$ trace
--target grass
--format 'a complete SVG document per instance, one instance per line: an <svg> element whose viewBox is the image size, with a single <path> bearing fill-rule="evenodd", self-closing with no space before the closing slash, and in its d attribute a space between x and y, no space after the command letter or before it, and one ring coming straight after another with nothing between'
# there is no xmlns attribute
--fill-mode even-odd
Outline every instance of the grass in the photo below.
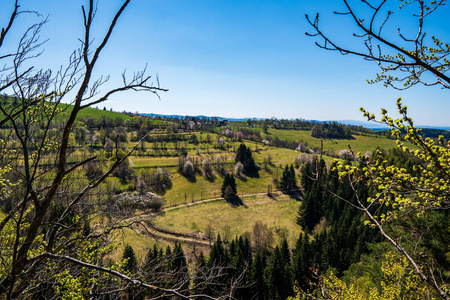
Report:
<svg viewBox="0 0 450 300"><path fill-rule="evenodd" d="M177 157L171 157L167 158L163 157L143 157L133 156L129 158L132 162L133 167L149 167L147 166L156 167L171 166L176 165L178 160Z"/></svg>
<svg viewBox="0 0 450 300"><path fill-rule="evenodd" d="M172 179L173 188L167 191L164 195L164 197L167 201L166 205L174 205L181 204L187 202L197 201L203 199L213 198L220 197L220 189L223 182L223 178L218 175L214 181L209 180L201 176L195 176L195 182L188 181L188 179L177 172L172 174L171 173Z"/></svg>
<svg viewBox="0 0 450 300"><path fill-rule="evenodd" d="M396 147L395 141L384 137L356 135L353 135L355 139L351 140L343 139L327 139L323 140L323 150L325 151L338 152L343 149L348 149L349 144L355 152L360 152L364 154L367 150L371 151L375 150L378 146L385 149ZM304 141L302 142L307 143L309 148L321 148L321 139L312 137L310 131L292 130L282 130L270 128L268 131L269 135L285 140Z"/></svg>
<svg viewBox="0 0 450 300"><path fill-rule="evenodd" d="M260 221L266 224L274 233L274 243L278 244L285 236L292 247L301 232L301 228L295 223L296 215L300 202L290 198L285 195L279 196L277 200L272 199L265 195L250 196L243 199L245 206L234 207L223 201L208 202L186 207L184 206L167 211L164 215L157 217L155 221L158 226L165 228L187 233L190 232L204 232L208 225L212 225L216 233L222 233L223 229L228 225L231 230L231 237L238 235L243 235L247 232L251 233L255 222Z"/></svg>
<svg viewBox="0 0 450 300"><path fill-rule="evenodd" d="M114 244L117 246L117 249L110 254L108 258L115 262L121 259L124 251L125 245L129 244L133 249L138 259L138 263L142 263L146 256L149 249L152 248L155 243L157 243L158 247L161 247L165 250L168 245L172 245L173 244L162 240L158 241L150 237L141 234L129 228L125 228L124 230L119 231L114 234L112 239Z"/></svg>
<svg viewBox="0 0 450 300"><path fill-rule="evenodd" d="M88 117L99 118L103 116L109 118L120 118L124 120L129 119L132 117L130 116L122 113L105 110L88 107L86 108L81 110L78 114L78 118L84 118ZM62 103L58 105L60 106L59 107L64 110L63 114L68 116L72 110L73 107L74 106Z"/></svg>

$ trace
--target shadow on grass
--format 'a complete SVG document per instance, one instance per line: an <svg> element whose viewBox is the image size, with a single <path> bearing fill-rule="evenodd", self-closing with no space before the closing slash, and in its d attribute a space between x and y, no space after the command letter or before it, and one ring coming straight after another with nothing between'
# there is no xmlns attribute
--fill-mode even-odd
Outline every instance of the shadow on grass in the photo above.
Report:
<svg viewBox="0 0 450 300"><path fill-rule="evenodd" d="M231 197L227 199L226 199L228 203L229 203L233 206L231 207L236 207L243 206L247 208L246 204L245 206L242 200L239 196L235 195L236 196Z"/></svg>
<svg viewBox="0 0 450 300"><path fill-rule="evenodd" d="M215 182L215 181L217 177L214 175L210 175L208 176L204 176L205 179L210 182Z"/></svg>
<svg viewBox="0 0 450 300"><path fill-rule="evenodd" d="M194 175L190 176L182 174L181 175L186 178L189 182L194 183L198 182L197 181L196 176Z"/></svg>
<svg viewBox="0 0 450 300"><path fill-rule="evenodd" d="M285 190L287 191L283 191L283 194L287 195L292 199L297 200L295 201L300 201L304 195L302 191L300 190Z"/></svg>
<svg viewBox="0 0 450 300"><path fill-rule="evenodd" d="M249 172L245 173L245 175L251 178L260 178L259 171L257 170L253 172Z"/></svg>
<svg viewBox="0 0 450 300"><path fill-rule="evenodd" d="M238 176L234 177L236 178L243 182L247 182L249 180L244 176Z"/></svg>

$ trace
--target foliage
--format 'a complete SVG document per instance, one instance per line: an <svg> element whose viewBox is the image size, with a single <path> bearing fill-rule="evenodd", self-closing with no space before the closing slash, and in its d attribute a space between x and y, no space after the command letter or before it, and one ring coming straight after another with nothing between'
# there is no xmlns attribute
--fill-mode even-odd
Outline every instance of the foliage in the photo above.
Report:
<svg viewBox="0 0 450 300"><path fill-rule="evenodd" d="M352 136L351 129L345 125L334 122L329 123L323 122L325 123L320 123L313 126L311 130L311 136L317 138L332 139L330 138L347 139L352 139L353 137Z"/></svg>
<svg viewBox="0 0 450 300"><path fill-rule="evenodd" d="M385 278L381 281L381 291L372 285L368 284L367 278L359 278L354 282L347 284L336 276L333 272L326 276L322 277L315 292L326 299L330 299L381 300L389 300L400 299L404 300L425 299L430 296L427 292L427 288L420 279L411 269L406 258L394 253L390 252L386 254L382 263L381 270ZM314 297L298 290L296 297L289 297L288 300L295 300L306 299Z"/></svg>
<svg viewBox="0 0 450 300"><path fill-rule="evenodd" d="M172 180L170 172L164 168L158 167L152 171L145 169L140 169L138 173L139 177L137 178L142 178L145 183L145 186L149 188L150 190L163 193L172 188L173 184L172 185Z"/></svg>
<svg viewBox="0 0 450 300"><path fill-rule="evenodd" d="M450 172L450 145L440 136L436 142L428 138L423 138L411 119L407 114L407 108L398 98L396 106L401 117L395 120L389 116L385 109L380 110L382 115L380 122L388 125L400 149L414 160L419 161L412 169L389 163L379 150L370 160L359 153L355 155L359 165L352 165L336 162L340 178L348 182L355 193L356 201L350 202L349 197L337 197L343 201L349 202L355 208L365 213L365 224L377 228L382 236L399 251L408 262L418 278L442 298L447 299L449 294L449 286L448 261L442 259L442 253L447 251L448 229L436 225L436 218L448 217ZM445 4L445 0L428 2L421 0L403 1L397 9L411 12L416 23L415 34L408 25L408 32L396 27L399 39L395 40L385 27L390 25L393 12L389 1L382 1L374 5L365 0L361 4L364 9L357 9L355 4L343 0L346 11L335 13L339 16L346 16L355 22L359 31L353 34L354 38L362 41L365 47L354 50L345 45L341 46L323 32L319 24L319 15L312 19L306 16L315 33L308 35L320 37L322 43L315 43L321 48L347 54L352 54L377 63L381 71L371 83L381 82L385 85L400 90L407 89L417 84L428 86L438 85L446 89L450 88L450 79L446 73L450 67L448 56L450 52L450 46L435 36L428 34L425 30L432 15ZM359 195L356 186L361 183L369 183L375 190L367 199ZM360 108L369 121L375 121L375 115ZM434 246L420 237L433 234ZM434 230L423 224L433 224ZM414 144L412 149L405 141Z"/></svg>
<svg viewBox="0 0 450 300"><path fill-rule="evenodd" d="M249 147L248 147L244 144L242 142L236 151L236 155L235 162L237 163L239 162L243 164L244 168L244 172L247 174L251 174L255 172L257 172L258 169L255 163L253 156L252 157L252 152Z"/></svg>
<svg viewBox="0 0 450 300"><path fill-rule="evenodd" d="M279 185L280 190L293 190L297 188L296 175L293 165L291 164L290 166L286 165L282 174Z"/></svg>
<svg viewBox="0 0 450 300"><path fill-rule="evenodd" d="M130 273L134 273L137 269L137 258L133 249L128 243L125 247L122 258L122 260L124 264L124 270Z"/></svg>
<svg viewBox="0 0 450 300"><path fill-rule="evenodd" d="M164 203L164 199L156 194L149 192L145 193L129 192L125 192L111 197L108 202L108 211L110 212L123 213L127 214L134 213L134 210L146 210L150 209L154 211L159 211Z"/></svg>
<svg viewBox="0 0 450 300"><path fill-rule="evenodd" d="M397 138L399 148L412 159L422 162L413 166L412 171L397 165L390 165L380 150L371 162L359 153L356 155L361 166L355 166L347 165L337 162L336 170L338 170L340 178L353 182L357 180L369 181L376 189L375 196L367 198L367 203L358 202L357 207L365 212L368 217L366 224L378 228L385 238L398 248L414 267L415 271L423 281L427 282L441 294L445 294L445 283L448 279L448 275L443 271L449 263L444 260L439 262L438 256L429 256L424 260L405 244L394 241L386 231L391 223L408 227L412 226L412 234L421 236L428 231L427 227L420 226L420 219L428 220L432 215L430 211L442 210L443 214L448 216L449 198L450 168L449 164L450 152L449 145L444 143L442 137L437 144L429 138L423 139L420 134L420 129L416 129L407 114L407 109L398 99L397 105L401 118L394 120L387 115L387 111L382 109L382 121L391 127L392 135ZM387 209L372 213L369 208L374 205L383 205ZM418 150L412 150L401 141L407 140L417 146ZM415 246L425 247L424 240L418 239ZM444 252L449 250L443 243L438 246ZM364 114L371 120L376 118L363 110ZM413 221L404 223L403 219Z"/></svg>
<svg viewBox="0 0 450 300"><path fill-rule="evenodd" d="M233 198L237 196L237 187L234 176L231 174L226 173L221 189L221 196L227 200L227 201L231 201Z"/></svg>

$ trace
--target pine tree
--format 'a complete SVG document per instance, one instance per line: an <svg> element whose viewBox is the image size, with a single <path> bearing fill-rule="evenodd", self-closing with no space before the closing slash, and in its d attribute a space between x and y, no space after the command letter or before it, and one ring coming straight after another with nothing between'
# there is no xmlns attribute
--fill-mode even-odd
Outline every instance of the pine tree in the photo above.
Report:
<svg viewBox="0 0 450 300"><path fill-rule="evenodd" d="M281 177L279 186L280 190L288 190L289 176L289 172L288 165L286 164Z"/></svg>
<svg viewBox="0 0 450 300"><path fill-rule="evenodd" d="M289 265L285 264L283 256L279 247L277 246L272 254L269 262L267 266L264 271L264 276L266 284L268 288L269 295L271 299L285 299L289 296L294 294L293 293L292 274Z"/></svg>
<svg viewBox="0 0 450 300"><path fill-rule="evenodd" d="M257 168L253 158L251 150L246 145L242 143L238 148L236 151L235 163L240 162L242 163L244 167L244 171L246 174L250 174L256 172Z"/></svg>
<svg viewBox="0 0 450 300"><path fill-rule="evenodd" d="M255 299L267 299L267 287L266 282L264 278L264 270L266 267L266 260L265 256L262 252L258 251L255 256L253 260L250 277L250 281L252 285L252 291L254 295Z"/></svg>
<svg viewBox="0 0 450 300"><path fill-rule="evenodd" d="M288 243L286 239L283 239L281 246L281 250L280 250L283 257L284 264L290 266L291 266L291 254L289 248Z"/></svg>
<svg viewBox="0 0 450 300"><path fill-rule="evenodd" d="M289 188L291 189L295 189L297 188L296 175L295 170L293 164L291 164L289 170Z"/></svg>
<svg viewBox="0 0 450 300"><path fill-rule="evenodd" d="M298 211L297 223L305 229L312 231L323 215L323 192L319 182L315 181L312 186L311 190L307 191L300 207Z"/></svg>
<svg viewBox="0 0 450 300"><path fill-rule="evenodd" d="M224 181L222 185L221 190L222 197L226 199L228 201L235 197L237 194L237 187L235 179L233 175L227 173L225 176Z"/></svg>
<svg viewBox="0 0 450 300"><path fill-rule="evenodd" d="M128 244L126 244L123 254L122 259L123 261L127 260L126 261L124 265L124 270L126 270L128 272L133 273L136 271L137 267L137 259L134 251L132 247Z"/></svg>

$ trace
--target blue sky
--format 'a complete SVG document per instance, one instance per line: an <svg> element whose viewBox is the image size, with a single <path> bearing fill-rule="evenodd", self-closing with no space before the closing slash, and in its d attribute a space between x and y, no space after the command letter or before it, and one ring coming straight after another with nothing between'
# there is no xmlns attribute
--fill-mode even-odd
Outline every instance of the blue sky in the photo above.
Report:
<svg viewBox="0 0 450 300"><path fill-rule="evenodd" d="M396 99L402 96L417 124L450 126L450 105L449 92L435 87L414 87L407 91L401 92L379 85L368 85L365 80L373 78L379 70L376 65L358 58L322 50L313 44L317 39L305 36L305 31L311 31L304 15L320 12L322 25L325 31L346 43L358 47L351 35L355 28L345 17L335 17L331 11L342 9L342 2L335 0L317 1L261 0L257 1L211 0L136 0L131 2L120 21L98 65L97 74L111 74L111 80L103 89L119 84L124 68L130 74L148 64L148 74L159 74L160 85L170 91L161 95L161 100L151 94L141 93L125 93L112 98L102 106L116 110L138 111L147 113L201 115L230 117L285 118L298 118L322 120L364 120L358 110L361 106L377 114L382 106L394 113ZM49 38L39 62L43 66L57 67L67 62L67 57L79 43L76 39L82 36L82 18L80 4L84 1L22 0L22 7L36 10L50 18L42 33L42 38ZM95 33L100 34L106 30L106 22L120 5L120 0L100 0ZM450 27L444 16L450 12L448 6L443 8L427 26L428 31L448 42ZM390 30L395 33L397 29L396 23L407 24L407 28L413 28L414 24L397 11ZM0 16L3 20L8 7L3 0L0 4Z"/></svg>

